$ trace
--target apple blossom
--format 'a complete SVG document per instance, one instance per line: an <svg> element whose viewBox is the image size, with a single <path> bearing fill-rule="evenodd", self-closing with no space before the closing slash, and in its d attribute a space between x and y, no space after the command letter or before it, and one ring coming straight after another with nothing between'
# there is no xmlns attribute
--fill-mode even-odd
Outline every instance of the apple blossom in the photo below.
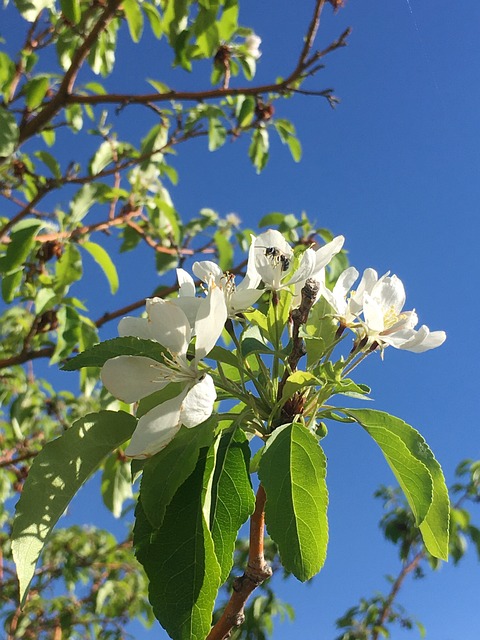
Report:
<svg viewBox="0 0 480 640"><path fill-rule="evenodd" d="M363 296L363 313L364 317L363 330L368 339L369 345L378 344L381 349L389 345L394 347L419 353L440 346L446 339L445 331L436 331L432 332L424 325L418 330L414 329L418 322L418 317L414 310L410 311L402 311L406 298L404 287L401 281L396 275L381 277L373 286L370 292L365 292Z"/></svg>
<svg viewBox="0 0 480 640"><path fill-rule="evenodd" d="M275 230L269 230L256 237L252 236L255 255L255 267L267 289L280 290L298 282L305 282L315 270L315 251L309 248L303 253L299 267L291 276L290 273L294 256L292 249L281 233ZM286 276L288 281L282 282Z"/></svg>
<svg viewBox="0 0 480 640"><path fill-rule="evenodd" d="M187 427L195 427L211 415L216 397L215 387L210 375L199 369L199 363L212 349L221 334L227 315L224 295L218 287L212 285L206 297L200 300L195 321L196 342L194 359L190 361L187 357L187 351L193 334L189 319L182 309L173 302L155 298L147 300L147 318L126 317L119 322L119 332L121 336L134 336L158 341L168 352L161 362L142 356L123 355L110 359L104 364L101 374L104 385L114 396L128 403L136 402L174 382L181 383L182 388L179 394L151 409L140 418L125 455L134 458L144 458L153 455L165 447L175 436L183 423Z"/></svg>
<svg viewBox="0 0 480 640"><path fill-rule="evenodd" d="M235 277L231 274L224 274L220 267L215 263L211 261L202 261L194 263L192 269L195 275L201 280L206 283L213 281L215 285L223 290L227 309L228 317L233 318L239 313L246 310L252 306L262 294L263 290L257 288L262 280L255 267L255 249L253 240L250 246L246 273L244 279L237 285L235 285Z"/></svg>

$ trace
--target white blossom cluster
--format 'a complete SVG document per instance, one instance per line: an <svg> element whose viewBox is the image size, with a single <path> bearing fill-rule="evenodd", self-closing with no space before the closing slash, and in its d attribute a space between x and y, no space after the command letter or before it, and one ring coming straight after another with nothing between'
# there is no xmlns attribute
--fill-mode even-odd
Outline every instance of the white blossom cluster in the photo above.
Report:
<svg viewBox="0 0 480 640"><path fill-rule="evenodd" d="M406 290L397 276L386 274L379 278L374 269L366 269L356 290L351 289L360 274L351 266L341 273L332 291L325 284L325 267L343 247L344 239L341 235L319 248L307 248L298 259L282 234L275 230L270 230L256 237L252 236L245 277L237 286L233 275L224 273L216 263L209 261L195 262L192 268L194 275L204 283L204 295L197 296L194 280L184 269L177 269L179 291L177 299L167 300L157 298L147 299L146 318L125 317L119 322L119 334L158 341L168 352L162 363L144 356L121 355L107 361L102 369L102 380L106 388L116 397L128 403L137 402L172 383L181 383L180 392L142 415L126 452L127 456L134 458L149 457L164 448L175 436L181 426L194 427L205 421L212 413L217 394L213 380L202 361L207 357L220 337L226 321L251 308L265 290L279 291L287 288L292 291L292 307L299 304L301 290L307 279L317 280L320 285L319 293L328 303L341 326L353 330L366 350L390 346L419 353L440 346L447 337L443 331L430 332L425 325L416 330L418 319L415 311L403 311ZM187 357L187 351L194 336L194 357Z"/></svg>

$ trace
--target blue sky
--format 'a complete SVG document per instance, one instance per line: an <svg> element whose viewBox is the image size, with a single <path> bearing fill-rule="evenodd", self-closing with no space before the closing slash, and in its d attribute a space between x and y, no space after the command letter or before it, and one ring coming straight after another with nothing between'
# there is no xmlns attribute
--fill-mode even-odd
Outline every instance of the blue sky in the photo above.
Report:
<svg viewBox="0 0 480 640"><path fill-rule="evenodd" d="M479 273L480 131L480 5L472 0L457 4L440 0L350 1L335 17L327 6L319 35L319 46L325 46L348 26L354 28L347 47L326 58L326 69L310 81L310 89L334 88L342 103L333 112L322 98L300 97L280 103L276 115L293 119L305 150L301 164L294 164L285 148L274 142L270 161L264 173L257 177L247 158L247 140L240 140L208 155L205 139L188 143L173 163L180 173L180 184L171 192L177 208L187 218L207 205L223 215L234 210L248 227L272 210L298 214L304 210L320 224L345 237L351 263L360 270L371 266L381 273L390 270L403 280L407 293L407 308L416 308L421 323L447 332L447 342L439 349L419 355L387 349L383 363L375 354L356 373L356 379L373 387L374 407L397 415L421 431L444 468L448 484L453 481L453 470L463 457L480 458L480 438L477 414L479 342L476 332L480 308L476 286ZM279 586L281 596L297 609L296 625L276 625L274 640L287 640L293 633L307 640L334 638L333 621L362 596L368 597L385 586L383 575L399 570L394 548L384 542L376 524L381 516L381 505L371 497L378 484L394 482L388 466L366 434L351 426L332 425L325 446L329 464L330 516L330 544L326 567L309 587L292 581ZM479 565L472 549L458 568L448 565L423 581L410 582L398 600L427 626L428 637L437 640L477 640L480 626ZM244 1L241 22L253 27L263 40L257 80L268 81L291 70L313 3ZM126 259L119 296L113 300L101 281L86 302L95 316L151 293L155 277L131 275ZM157 67L159 79L165 68L161 55L135 59L129 46L119 55L119 71L114 76L117 89L133 85ZM69 521L89 522L94 485L89 485L70 510ZM131 108L118 117L120 126L140 138L141 108ZM158 627L148 633L135 627L136 638L164 638ZM146 271L151 271L152 256L145 252ZM408 637L406 632L394 631L394 639ZM184 74L182 82L192 87L193 79ZM111 522L107 515L100 524Z"/></svg>

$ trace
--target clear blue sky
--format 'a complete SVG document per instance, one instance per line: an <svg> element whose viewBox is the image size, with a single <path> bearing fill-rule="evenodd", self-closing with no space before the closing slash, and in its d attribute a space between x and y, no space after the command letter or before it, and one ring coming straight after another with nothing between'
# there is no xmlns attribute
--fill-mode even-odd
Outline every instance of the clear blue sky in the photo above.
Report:
<svg viewBox="0 0 480 640"><path fill-rule="evenodd" d="M224 214L234 210L247 226L255 227L257 219L271 211L300 214L303 209L321 225L345 235L351 263L360 270L371 265L380 273L390 270L402 279L407 289L407 308L416 308L421 323L447 331L447 342L437 350L419 355L387 349L384 362L375 356L356 372L356 379L373 387L374 407L398 415L422 432L444 468L449 485L456 465L463 457L480 458L480 427L478 423L479 341L476 331L480 309L476 286L479 274L480 132L480 4L473 0L457 3L435 0L399 0L387 2L350 0L335 17L326 9L318 43L325 46L348 26L354 28L347 47L326 59L327 68L311 81L310 88L334 87L342 103L333 112L322 98L300 98L279 104L277 115L294 120L304 149L303 161L296 166L281 144L273 144L272 157L264 173L257 177L246 156L248 142L240 140L208 155L204 139L187 144L173 163L180 172L180 184L171 191L177 208L187 218L206 205ZM297 609L297 622L276 626L274 640L287 640L294 634L307 640L331 640L335 635L334 620L362 596L368 597L385 586L383 575L399 570L394 548L384 542L377 526L382 511L372 495L379 484L394 482L388 466L366 434L350 426L332 425L325 446L329 464L330 512L330 544L326 567L309 587L292 581L280 586L280 594ZM437 640L477 640L480 626L479 564L472 549L458 568L448 565L422 581L410 582L398 600L427 626L428 637ZM266 82L290 71L314 3L245 1L242 6L242 23L252 26L263 39L257 79ZM111 301L102 281L87 303L94 316L148 294L157 283L151 278L130 277L125 267L119 296ZM163 76L165 61L148 51L149 70L145 71L146 60L134 59L129 48L121 54L116 89L139 86L139 76ZM90 522L92 484L69 512L68 521ZM133 108L119 117L120 125L141 136L142 110ZM166 637L156 628L150 633L135 629L137 640ZM396 630L393 638L416 637ZM194 81L185 74L185 87Z"/></svg>

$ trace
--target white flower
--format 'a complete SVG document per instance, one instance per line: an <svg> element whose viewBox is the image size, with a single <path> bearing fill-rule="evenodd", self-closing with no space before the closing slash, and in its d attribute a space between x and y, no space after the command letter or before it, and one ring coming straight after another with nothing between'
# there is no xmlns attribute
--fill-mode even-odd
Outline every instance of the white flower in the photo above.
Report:
<svg viewBox="0 0 480 640"><path fill-rule="evenodd" d="M231 274L224 274L220 267L215 263L211 261L202 261L194 263L192 269L194 273L197 277L208 285L213 281L217 287L221 288L224 293L228 316L232 318L239 313L248 309L255 303L264 291L257 288L262 280L255 267L255 252L253 240L249 251L249 255L245 277L239 285L235 285L235 277Z"/></svg>
<svg viewBox="0 0 480 640"><path fill-rule="evenodd" d="M259 49L262 39L258 36L254 34L250 34L252 35L247 36L245 40L245 47L248 54L250 56L256 60L260 58L261 53Z"/></svg>
<svg viewBox="0 0 480 640"><path fill-rule="evenodd" d="M394 347L419 353L439 346L447 339L444 331L431 332L424 324L418 331L414 329L418 322L418 317L414 310L410 311L402 311L406 298L403 284L396 275L381 277L373 286L370 292L364 291L363 298L364 329L370 345L377 343L381 349L389 345Z"/></svg>
<svg viewBox="0 0 480 640"><path fill-rule="evenodd" d="M253 240L255 263L255 267L267 289L278 290L285 288L298 282L304 282L311 276L315 269L315 251L309 248L303 253L299 267L294 273L290 275L294 255L292 249L280 232L275 230L269 230L257 237ZM285 278L289 278L286 282L282 282Z"/></svg>
<svg viewBox="0 0 480 640"><path fill-rule="evenodd" d="M325 271L323 268L319 277L320 287L319 294L325 298L334 311L335 316L343 326L354 328L358 325L358 318L362 312L363 308L363 301L365 293L371 293L372 288L378 280L377 272L372 269L366 269L356 290L351 289L359 274L357 270L353 267L349 267L340 274L332 291L325 286Z"/></svg>
<svg viewBox="0 0 480 640"><path fill-rule="evenodd" d="M186 314L172 301L155 298L147 300L147 318L126 317L119 322L119 332L121 336L133 336L155 340L165 347L169 353L162 363L144 356L119 356L109 360L104 364L101 374L104 385L114 396L128 403L137 402L173 382L182 383L182 390L178 395L156 406L140 418L125 455L134 458L144 458L153 455L165 447L174 437L182 425L193 427L204 421L211 415L216 397L216 393L212 377L199 369L199 363L212 349L221 334L227 316L224 296L217 287L212 287L205 298L200 300L195 321L196 338L194 360L187 359L187 350L193 334L190 322Z"/></svg>

